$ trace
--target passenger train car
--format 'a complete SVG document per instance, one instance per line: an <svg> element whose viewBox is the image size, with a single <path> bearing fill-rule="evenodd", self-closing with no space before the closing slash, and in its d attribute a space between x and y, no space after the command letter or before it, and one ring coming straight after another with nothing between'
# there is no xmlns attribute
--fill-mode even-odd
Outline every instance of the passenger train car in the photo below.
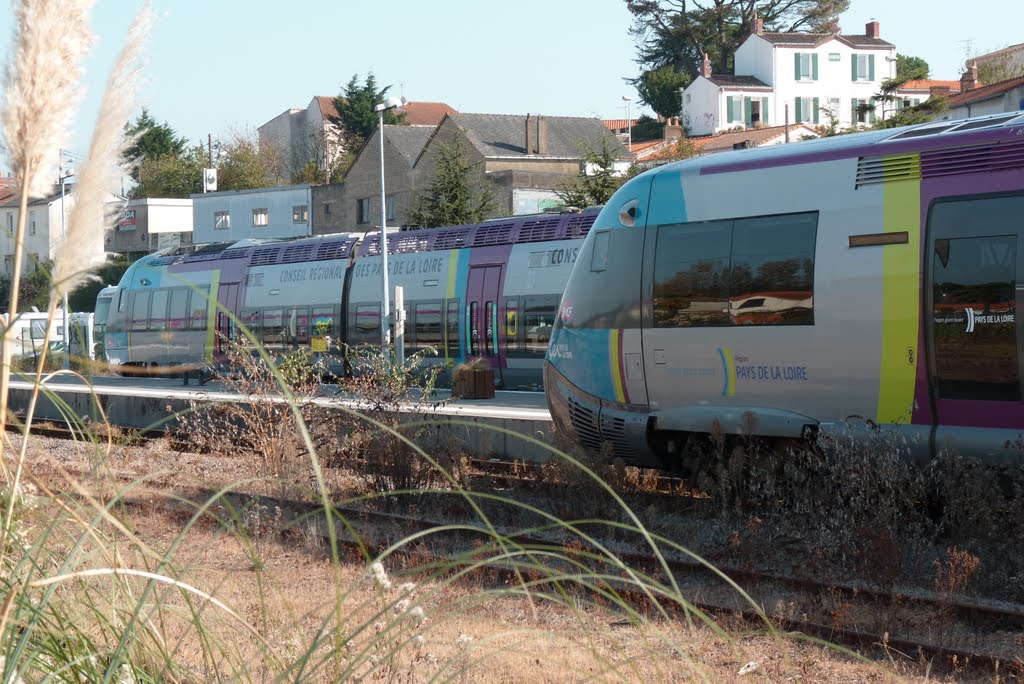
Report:
<svg viewBox="0 0 1024 684"><path fill-rule="evenodd" d="M381 344L382 263L379 233L371 236L335 235L280 241L248 241L181 248L144 257L129 268L115 291L104 338L107 361L125 371L142 368L224 363L225 340L239 338L236 320L249 328L272 355L303 347L325 354L342 345ZM522 216L469 225L388 234L389 285L403 287L406 313L405 340L407 353L433 346L438 352L433 363L456 364L470 357L484 357L495 370L495 384L507 388L540 389L542 365L560 296L575 256L598 211L594 209L580 213Z"/></svg>
<svg viewBox="0 0 1024 684"><path fill-rule="evenodd" d="M917 456L927 458L947 447L995 461L1024 463L1024 324L1015 316L1024 296L1024 111L976 119L942 122L699 157L651 170L627 182L604 207L586 238L564 292L545 364L545 391L555 424L579 443L595 450L610 441L616 454L641 465L677 463L694 439L714 432L804 441L823 431L866 433L878 427L895 430Z"/></svg>

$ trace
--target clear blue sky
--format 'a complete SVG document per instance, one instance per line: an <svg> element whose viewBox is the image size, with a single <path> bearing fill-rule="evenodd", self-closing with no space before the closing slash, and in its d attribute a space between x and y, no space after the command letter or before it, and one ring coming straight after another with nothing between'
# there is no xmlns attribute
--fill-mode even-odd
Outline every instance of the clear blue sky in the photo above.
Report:
<svg viewBox="0 0 1024 684"><path fill-rule="evenodd" d="M158 121L166 122L191 141L205 141L207 134L225 135L233 130L250 131L289 108L306 106L313 95L336 95L352 75L373 71L379 83L393 85L391 93L422 101L443 101L463 112L625 117L624 94L633 97L631 114L638 114L637 95L623 80L636 74L635 45L628 33L631 19L624 0L476 0L349 2L334 0L201 0L152 0L158 23L149 41L146 86L140 98ZM930 64L933 78L959 79L965 57L1024 41L1024 0L981 0L971 3L936 0L922 4L903 0L852 0L850 10L840 19L843 33L863 33L865 23L873 18L880 22L882 38L895 44L899 53L923 58ZM135 0L95 0L92 26L98 37L86 74L87 95L69 147L84 154L102 86L139 2ZM0 55L7 62L12 32L11 12L0 13Z"/></svg>

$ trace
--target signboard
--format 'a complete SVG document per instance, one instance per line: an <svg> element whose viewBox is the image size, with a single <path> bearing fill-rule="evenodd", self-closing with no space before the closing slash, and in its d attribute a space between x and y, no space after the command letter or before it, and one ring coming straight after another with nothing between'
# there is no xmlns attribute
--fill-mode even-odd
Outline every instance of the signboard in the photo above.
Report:
<svg viewBox="0 0 1024 684"><path fill-rule="evenodd" d="M122 211L118 224L119 230L134 230L137 224L136 219L136 210L132 209Z"/></svg>

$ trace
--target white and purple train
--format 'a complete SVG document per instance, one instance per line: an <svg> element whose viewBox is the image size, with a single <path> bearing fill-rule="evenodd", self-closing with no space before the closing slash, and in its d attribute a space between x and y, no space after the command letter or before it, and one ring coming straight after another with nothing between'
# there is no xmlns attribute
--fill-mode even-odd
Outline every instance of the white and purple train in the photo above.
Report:
<svg viewBox="0 0 1024 684"><path fill-rule="evenodd" d="M174 249L143 257L128 269L114 293L103 345L108 363L126 373L157 367L166 371L225 362L225 340L239 339L238 320L274 355L307 346L315 352L380 343L382 290L380 236L333 235L289 240L242 241ZM580 213L522 216L469 225L388 234L389 285L404 287L406 352L432 347L438 351L432 362L450 365L481 356L495 369L495 384L508 389L540 389L543 359L563 288L582 241L598 212L593 209Z"/></svg>
<svg viewBox="0 0 1024 684"><path fill-rule="evenodd" d="M825 431L892 429L924 459L946 448L998 462L1024 465L1024 325L1015 312L1024 302L1024 111L981 118L941 122L699 157L651 170L627 182L603 208L584 242L565 289L548 351L544 385L553 418L562 431L592 450L610 442L616 454L640 465L672 464L689 457L688 447L713 432L800 441Z"/></svg>

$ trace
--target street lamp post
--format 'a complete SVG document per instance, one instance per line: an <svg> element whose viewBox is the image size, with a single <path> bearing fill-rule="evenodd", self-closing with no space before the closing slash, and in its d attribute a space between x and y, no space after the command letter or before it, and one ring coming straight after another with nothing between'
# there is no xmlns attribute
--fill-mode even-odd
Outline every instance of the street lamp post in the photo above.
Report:
<svg viewBox="0 0 1024 684"><path fill-rule="evenodd" d="M63 335L63 357L62 366L64 370L69 369L70 347L70 336L68 298L66 290L63 295L62 306L63 311L62 315ZM59 181L61 189L61 203L60 207L61 215L61 239L66 241L66 234L65 223L66 219L65 204L65 187L67 179L75 175L73 168L63 169L63 157L61 167L59 170Z"/></svg>
<svg viewBox="0 0 1024 684"><path fill-rule="evenodd" d="M388 251L386 231L386 206L385 183L383 125L384 112L407 103L404 97L400 98L390 97L374 107L379 116L380 162L381 194L381 211L380 244L382 263L383 306L381 324L381 338L382 350L386 355L390 342L390 304L388 274Z"/></svg>
<svg viewBox="0 0 1024 684"><path fill-rule="evenodd" d="M632 153L631 138L631 110L630 106L632 98L629 96L622 96L622 100L626 102L626 116L627 130L628 150Z"/></svg>

